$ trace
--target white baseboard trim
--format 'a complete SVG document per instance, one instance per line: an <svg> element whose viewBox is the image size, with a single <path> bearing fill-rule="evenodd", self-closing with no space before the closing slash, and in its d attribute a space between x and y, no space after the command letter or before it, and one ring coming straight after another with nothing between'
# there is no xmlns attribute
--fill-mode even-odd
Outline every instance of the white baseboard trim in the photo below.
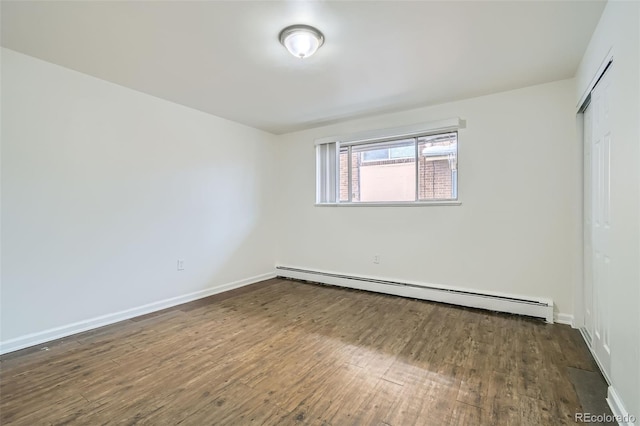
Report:
<svg viewBox="0 0 640 426"><path fill-rule="evenodd" d="M624 426L635 426L637 419L629 414L616 391L613 386L609 386L608 391L607 402L610 407L613 414L615 418L619 425Z"/></svg>
<svg viewBox="0 0 640 426"><path fill-rule="evenodd" d="M471 289L411 281L364 276L349 275L331 272L284 266L276 266L276 272L278 276L309 281L338 286L419 299L490 310L524 315L543 318L550 323L554 322L553 309L553 300L544 298L533 298L495 292L488 292Z"/></svg>
<svg viewBox="0 0 640 426"><path fill-rule="evenodd" d="M276 277L275 272L270 272L191 293L159 301L114 313L109 314L38 332L29 334L8 340L0 343L0 354L4 354L72 335L157 311L241 287Z"/></svg>
<svg viewBox="0 0 640 426"><path fill-rule="evenodd" d="M554 315L555 319L555 322L561 324L569 325L574 328L574 316L570 314L564 313L558 313Z"/></svg>

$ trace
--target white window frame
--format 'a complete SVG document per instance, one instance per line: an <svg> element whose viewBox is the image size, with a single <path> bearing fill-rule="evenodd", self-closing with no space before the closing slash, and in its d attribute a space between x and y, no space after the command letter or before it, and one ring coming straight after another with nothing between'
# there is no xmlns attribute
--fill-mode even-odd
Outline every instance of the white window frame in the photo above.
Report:
<svg viewBox="0 0 640 426"><path fill-rule="evenodd" d="M348 201L340 201L339 157L341 148L373 143L412 138L450 132L458 132L458 138L457 142L459 148L460 134L459 130L466 128L466 122L458 117L449 119L388 129L382 129L354 134L320 138L315 140L316 152L316 206L435 206L462 205L459 195L458 168L456 168L456 180L455 191L456 199L446 200L418 200L414 201L370 202L351 202L351 194ZM349 175L349 186L351 186L351 176ZM416 152L416 162L419 157ZM347 160L351 161L350 155Z"/></svg>

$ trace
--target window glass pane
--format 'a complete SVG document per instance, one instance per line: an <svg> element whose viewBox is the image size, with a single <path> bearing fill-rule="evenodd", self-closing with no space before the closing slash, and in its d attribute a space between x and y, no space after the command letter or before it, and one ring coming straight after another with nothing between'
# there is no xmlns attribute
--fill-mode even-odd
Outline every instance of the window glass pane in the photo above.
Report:
<svg viewBox="0 0 640 426"><path fill-rule="evenodd" d="M418 196L419 200L446 200L457 199L457 132L423 137L418 138Z"/></svg>
<svg viewBox="0 0 640 426"><path fill-rule="evenodd" d="M393 202L416 201L415 138L403 140L353 146L352 151L352 202ZM382 152L386 152L383 157Z"/></svg>
<svg viewBox="0 0 640 426"><path fill-rule="evenodd" d="M339 182L340 186L339 193L339 201L344 202L349 201L349 197L348 166L348 147L344 147L340 149L339 162Z"/></svg>
<svg viewBox="0 0 640 426"><path fill-rule="evenodd" d="M411 158L415 157L415 146L412 140L411 145L395 147L390 149L390 158L392 159L407 158Z"/></svg>
<svg viewBox="0 0 640 426"><path fill-rule="evenodd" d="M362 160L365 161L374 161L385 160L389 158L389 149L376 149L378 150L374 150L366 151L362 152Z"/></svg>

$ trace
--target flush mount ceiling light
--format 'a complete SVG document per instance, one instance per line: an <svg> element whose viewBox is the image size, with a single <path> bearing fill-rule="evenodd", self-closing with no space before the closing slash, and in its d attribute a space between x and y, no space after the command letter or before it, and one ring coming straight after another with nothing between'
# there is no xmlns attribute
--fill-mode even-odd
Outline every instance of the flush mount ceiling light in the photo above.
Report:
<svg viewBox="0 0 640 426"><path fill-rule="evenodd" d="M280 43L284 45L291 54L300 58L305 58L313 55L324 42L324 35L317 29L307 25L293 25L283 29L280 33L279 37Z"/></svg>

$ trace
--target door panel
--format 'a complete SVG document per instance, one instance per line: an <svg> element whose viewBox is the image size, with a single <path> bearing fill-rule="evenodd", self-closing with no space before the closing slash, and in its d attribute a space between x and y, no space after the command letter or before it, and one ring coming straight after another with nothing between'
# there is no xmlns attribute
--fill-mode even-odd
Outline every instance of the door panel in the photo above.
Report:
<svg viewBox="0 0 640 426"><path fill-rule="evenodd" d="M613 141L609 105L609 99L611 88L611 66L591 93L591 102L585 111L584 123L585 147L585 280L584 284L585 328L591 339L591 347L605 375L609 375L610 365L610 352L609 341L610 329L609 320L610 316L608 294L611 277L610 271L611 267L610 237L612 220L610 206L610 163L611 145ZM590 162L586 161L590 155Z"/></svg>

